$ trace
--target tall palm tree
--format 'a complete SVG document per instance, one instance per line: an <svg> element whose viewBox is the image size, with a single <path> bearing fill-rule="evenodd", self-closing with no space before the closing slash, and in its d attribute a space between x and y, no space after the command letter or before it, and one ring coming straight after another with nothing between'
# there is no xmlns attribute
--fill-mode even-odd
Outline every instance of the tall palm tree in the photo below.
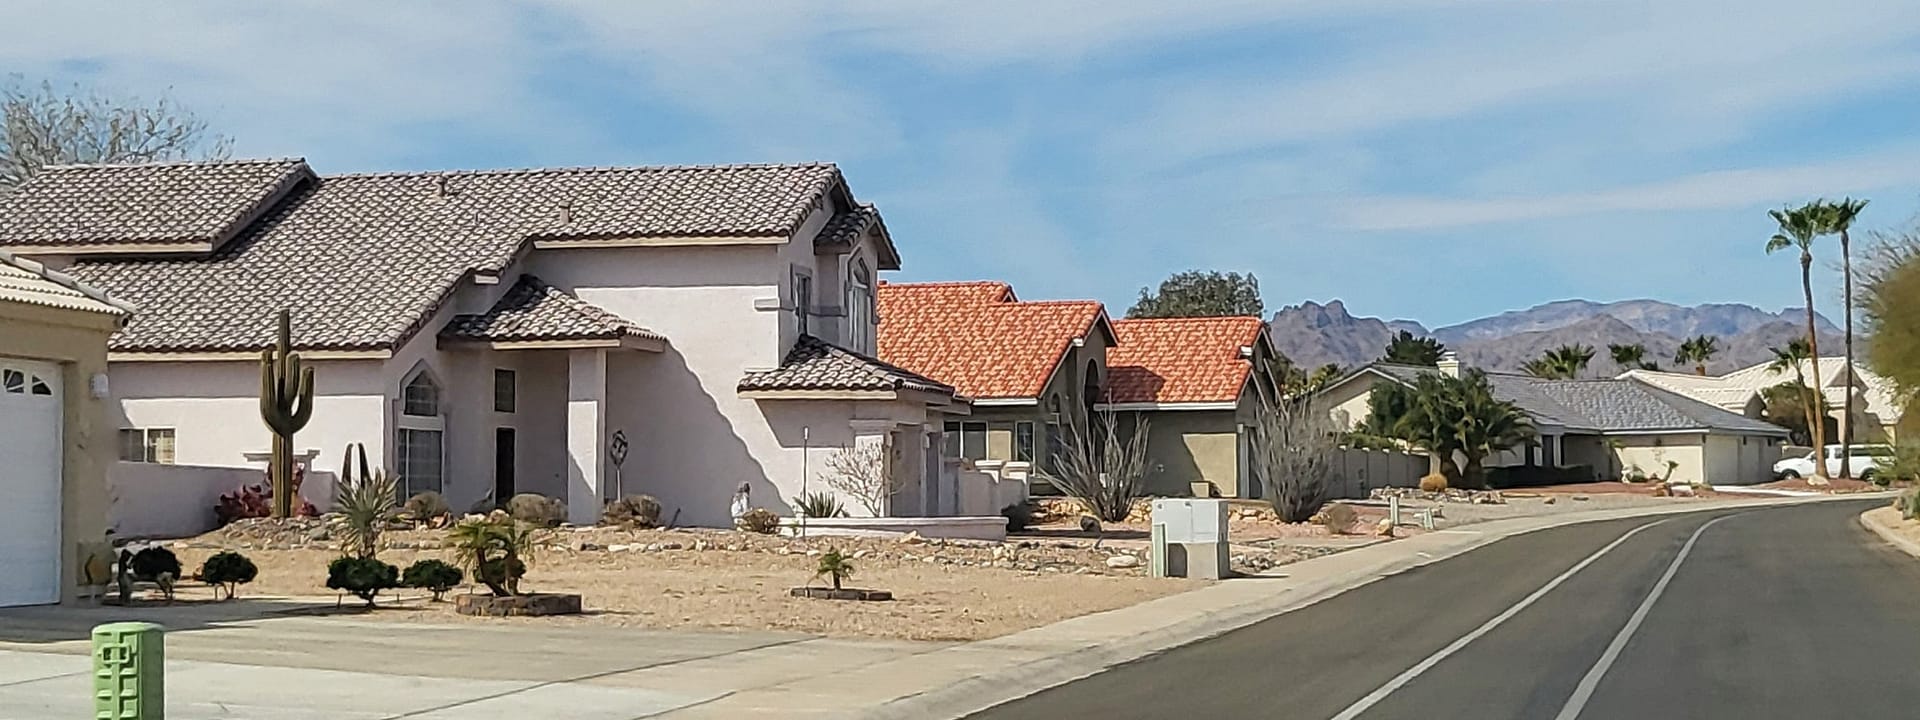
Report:
<svg viewBox="0 0 1920 720"><path fill-rule="evenodd" d="M1537 377L1552 379L1572 379L1584 372L1595 352L1591 346L1580 344L1559 346L1546 352L1542 357L1528 362L1522 366L1525 371Z"/></svg>
<svg viewBox="0 0 1920 720"><path fill-rule="evenodd" d="M1717 337L1701 335L1683 341L1672 360L1677 365L1694 365L1698 375L1706 376L1708 364L1720 349Z"/></svg>
<svg viewBox="0 0 1920 720"><path fill-rule="evenodd" d="M1810 390L1805 381L1804 370L1811 355L1807 341L1803 338L1789 341L1785 347L1777 347L1769 348L1775 357L1768 365L1769 370L1776 374L1785 374L1790 372L1794 377L1792 387L1804 395L1810 395ZM1823 412L1811 396L1803 396L1799 404L1804 412L1809 434L1816 425L1822 424L1819 415Z"/></svg>
<svg viewBox="0 0 1920 720"><path fill-rule="evenodd" d="M1814 240L1822 233L1824 214L1821 203L1810 203L1797 208L1790 207L1768 212L1778 225L1778 230L1768 241L1765 248L1769 254L1792 247L1798 247L1806 315L1807 344L1812 361L1812 390L1815 408L1826 408L1821 384L1814 308L1810 276L1813 257L1811 250ZM1824 457L1825 437L1823 423L1816 423L1810 429L1818 457ZM1829 477L1824 462L1815 462L1814 484L1826 484Z"/></svg>
<svg viewBox="0 0 1920 720"><path fill-rule="evenodd" d="M1468 488L1486 488L1486 483L1483 461L1486 456L1532 440L1537 434L1529 416L1512 402L1500 400L1494 396L1484 371L1470 370L1449 384L1452 434L1456 445L1466 459L1461 469ZM1587 348L1587 355L1591 357L1591 348Z"/></svg>
<svg viewBox="0 0 1920 720"><path fill-rule="evenodd" d="M1823 224L1825 234L1838 234L1843 257L1843 271L1845 314L1845 357L1848 389L1844 399L1843 417L1840 427L1842 452L1840 468L1842 477L1851 477L1850 454L1853 433L1852 422L1854 415L1853 369L1854 365L1853 336L1853 277L1850 258L1850 227L1868 204L1867 200L1854 200L1849 197L1837 202L1824 203Z"/></svg>
<svg viewBox="0 0 1920 720"><path fill-rule="evenodd" d="M1635 343L1631 344L1609 344L1608 348L1612 359L1622 370L1638 369L1649 370L1658 370L1657 364L1646 360L1647 350L1643 344Z"/></svg>

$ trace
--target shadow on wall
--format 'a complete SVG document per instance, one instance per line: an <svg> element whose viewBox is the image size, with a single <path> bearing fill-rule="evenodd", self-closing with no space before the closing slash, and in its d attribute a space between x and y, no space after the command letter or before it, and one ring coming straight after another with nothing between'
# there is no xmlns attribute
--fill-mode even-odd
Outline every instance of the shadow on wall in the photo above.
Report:
<svg viewBox="0 0 1920 720"><path fill-rule="evenodd" d="M677 349L670 347L663 353L633 353L612 363L609 382L619 399L609 412L608 432L623 430L632 446L622 470L623 483L628 494L651 494L663 503L663 519L671 519L677 510L679 525L730 526L729 508L735 488L743 481L750 482L753 505L789 515L784 498L766 481L766 473Z"/></svg>
<svg viewBox="0 0 1920 720"><path fill-rule="evenodd" d="M804 402L772 402L760 404L760 410L784 455L790 455L793 467L801 467L801 454L805 456L805 483L808 491L828 490L829 464L833 455L853 445L854 437L849 422L851 406L845 403L808 401ZM776 504L762 500L757 486L753 495L757 503L773 510ZM793 477L794 497L799 495L800 477ZM780 498L776 506L786 508L791 498ZM905 448L895 448L902 452L902 461L909 456ZM853 504L852 498L843 498L849 504Z"/></svg>

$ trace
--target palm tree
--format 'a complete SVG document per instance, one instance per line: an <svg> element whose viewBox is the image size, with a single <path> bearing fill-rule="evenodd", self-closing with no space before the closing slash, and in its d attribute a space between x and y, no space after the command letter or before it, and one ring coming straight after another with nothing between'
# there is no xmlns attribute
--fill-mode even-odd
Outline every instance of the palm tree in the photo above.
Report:
<svg viewBox="0 0 1920 720"><path fill-rule="evenodd" d="M1371 402L1376 409L1390 413L1397 412L1398 416L1370 418L1370 424L1377 426L1384 425L1385 434L1404 441L1429 454L1431 472L1445 475L1451 482L1462 477L1453 453L1460 449L1454 429L1458 412L1452 407L1453 389L1461 380L1433 372L1424 372L1417 376L1411 386L1383 392L1376 390Z"/></svg>
<svg viewBox="0 0 1920 720"><path fill-rule="evenodd" d="M1631 344L1609 344L1608 347L1612 360L1623 370L1633 369L1658 370L1657 364L1646 359L1647 349L1642 343Z"/></svg>
<svg viewBox="0 0 1920 720"><path fill-rule="evenodd" d="M1515 403L1496 399L1483 372L1472 369L1450 384L1450 406L1454 413L1451 419L1455 443L1466 459L1462 469L1467 488L1486 488L1483 461L1486 455L1504 450L1531 440L1537 435L1530 419ZM1591 347L1586 354L1591 357Z"/></svg>
<svg viewBox="0 0 1920 720"><path fill-rule="evenodd" d="M1810 248L1823 229L1821 203L1810 203L1802 207L1769 211L1778 226L1778 232L1769 238L1765 248L1769 254L1792 247L1798 247L1806 315L1807 344L1810 356L1816 360L1811 363L1813 380L1810 386L1814 397L1813 407L1826 407L1821 386L1815 317L1810 275L1813 258ZM1823 423L1816 423L1810 428L1817 456L1823 456L1825 441ZM1824 462L1815 462L1814 484L1826 484L1828 475Z"/></svg>
<svg viewBox="0 0 1920 720"><path fill-rule="evenodd" d="M1389 344L1384 348L1382 362L1433 367L1437 366L1447 347L1434 338L1414 336L1411 332L1402 330L1390 340Z"/></svg>
<svg viewBox="0 0 1920 720"><path fill-rule="evenodd" d="M1768 369L1775 374L1785 374L1789 372L1795 377L1790 386L1803 395L1809 391L1804 374L1807 360L1811 357L1808 342L1803 338L1790 340L1785 347L1776 347L1770 348L1775 358L1768 364ZM1803 410L1810 434L1815 425L1820 423L1819 413L1811 397L1802 397L1798 403Z"/></svg>
<svg viewBox="0 0 1920 720"><path fill-rule="evenodd" d="M1851 477L1850 450L1852 439L1852 421L1854 414L1853 370L1854 366L1853 337L1853 278L1850 253L1850 227L1868 204L1867 200L1854 200L1849 197L1837 202L1824 202L1823 233L1839 235L1843 258L1843 271L1845 314L1844 326L1845 334L1844 356L1846 361L1848 390L1845 395L1842 423L1840 427L1842 452L1840 469L1842 477Z"/></svg>
<svg viewBox="0 0 1920 720"><path fill-rule="evenodd" d="M1697 375L1707 375L1707 365L1720 349L1717 337L1700 335L1682 342L1673 359L1676 365L1694 365Z"/></svg>
<svg viewBox="0 0 1920 720"><path fill-rule="evenodd" d="M1579 344L1561 346L1548 351L1541 357L1523 364L1523 369L1528 373L1537 377L1552 379L1573 379L1585 370L1595 352L1591 346Z"/></svg>

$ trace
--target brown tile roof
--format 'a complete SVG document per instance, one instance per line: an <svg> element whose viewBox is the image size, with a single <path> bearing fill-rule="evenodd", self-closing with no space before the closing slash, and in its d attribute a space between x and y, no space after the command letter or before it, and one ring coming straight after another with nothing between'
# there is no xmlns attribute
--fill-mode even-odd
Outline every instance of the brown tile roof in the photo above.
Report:
<svg viewBox="0 0 1920 720"><path fill-rule="evenodd" d="M816 249L846 251L855 247L863 233L875 228L880 231L882 256L878 264L880 270L897 270L900 266L900 259L893 245L878 211L870 204L862 204L850 210L838 212L826 223L814 240Z"/></svg>
<svg viewBox="0 0 1920 720"><path fill-rule="evenodd" d="M74 248L111 244L179 246L184 250L210 250L226 242L297 184L314 176L300 158L217 162L184 162L137 165L77 165L48 167L9 193L0 194L0 246L33 246Z"/></svg>
<svg viewBox="0 0 1920 720"><path fill-rule="evenodd" d="M419 331L460 280L473 272L503 272L530 240L639 236L753 236L791 234L826 193L846 193L839 169L827 164L596 168L345 175L305 181L259 220L213 254L162 260L84 259L69 269L74 276L141 307L144 312L112 340L112 349L125 352L189 352L252 350L269 344L279 308L294 308L294 344L305 349L391 350ZM118 172L117 168L94 168L70 173L43 174L21 187L82 182L87 172Z"/></svg>
<svg viewBox="0 0 1920 720"><path fill-rule="evenodd" d="M810 335L802 335L777 369L749 373L739 382L738 391L803 390L839 390L892 391L905 389L951 395L956 391L953 387L888 363L837 346Z"/></svg>
<svg viewBox="0 0 1920 720"><path fill-rule="evenodd" d="M486 313L456 315L439 334L444 339L501 342L552 340L614 340L630 337L658 340L665 338L622 317L551 286L530 275L523 275Z"/></svg>
<svg viewBox="0 0 1920 720"><path fill-rule="evenodd" d="M135 308L112 298L96 289L77 282L65 274L50 270L37 262L23 258L19 258L0 250L0 302L13 302L69 310L76 310L111 315L124 318L132 314Z"/></svg>
<svg viewBox="0 0 1920 720"><path fill-rule="evenodd" d="M963 395L974 398L1037 398L1075 339L1083 337L1106 317L1101 303L1090 301L1017 302L1009 285L997 282L952 283L880 284L878 295L878 350L881 359L953 385Z"/></svg>
<svg viewBox="0 0 1920 720"><path fill-rule="evenodd" d="M1109 381L1107 403L1212 403L1237 401L1252 369L1251 360L1241 354L1241 348L1254 346L1265 325L1259 317L1215 317L1207 318L1123 319L1112 323L1119 342L1108 350Z"/></svg>

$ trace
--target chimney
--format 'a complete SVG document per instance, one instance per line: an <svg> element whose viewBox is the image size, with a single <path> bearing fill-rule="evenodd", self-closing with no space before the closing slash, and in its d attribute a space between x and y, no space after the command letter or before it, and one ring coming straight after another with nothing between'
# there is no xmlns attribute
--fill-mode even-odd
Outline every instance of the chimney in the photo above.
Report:
<svg viewBox="0 0 1920 720"><path fill-rule="evenodd" d="M1451 350L1446 350L1441 356L1437 364L1438 371L1443 375L1456 378L1460 376L1461 365L1457 353Z"/></svg>
<svg viewBox="0 0 1920 720"><path fill-rule="evenodd" d="M434 182L435 198L444 200L449 196L448 183L448 178L443 174L435 175Z"/></svg>

